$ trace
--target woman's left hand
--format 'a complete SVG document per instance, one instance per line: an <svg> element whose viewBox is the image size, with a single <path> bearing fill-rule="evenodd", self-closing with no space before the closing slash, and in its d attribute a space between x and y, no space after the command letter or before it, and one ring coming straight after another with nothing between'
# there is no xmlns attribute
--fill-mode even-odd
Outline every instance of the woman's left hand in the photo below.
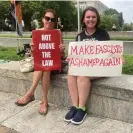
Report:
<svg viewBox="0 0 133 133"><path fill-rule="evenodd" d="M123 54L121 58L122 60L122 64L125 64L125 60Z"/></svg>
<svg viewBox="0 0 133 133"><path fill-rule="evenodd" d="M64 44L60 44L59 47L62 53L64 51L65 47L65 45Z"/></svg>

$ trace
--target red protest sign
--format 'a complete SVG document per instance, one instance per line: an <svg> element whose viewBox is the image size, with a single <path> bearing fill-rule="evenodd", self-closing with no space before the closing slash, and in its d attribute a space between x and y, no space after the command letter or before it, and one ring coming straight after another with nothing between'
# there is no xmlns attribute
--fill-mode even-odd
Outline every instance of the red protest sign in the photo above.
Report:
<svg viewBox="0 0 133 133"><path fill-rule="evenodd" d="M34 30L33 32L32 30L32 35L34 47L33 51L34 61L34 70L37 71L43 71L60 70L61 68L61 55L59 46L60 42L60 31L58 30Z"/></svg>

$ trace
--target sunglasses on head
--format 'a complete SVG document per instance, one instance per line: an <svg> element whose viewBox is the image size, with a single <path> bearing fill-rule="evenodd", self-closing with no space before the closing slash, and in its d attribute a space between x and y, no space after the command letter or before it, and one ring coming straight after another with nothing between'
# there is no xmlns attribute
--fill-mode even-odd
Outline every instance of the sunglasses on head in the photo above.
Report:
<svg viewBox="0 0 133 133"><path fill-rule="evenodd" d="M51 20L51 22L56 22L56 18L51 18L47 16L44 16L45 20L47 21Z"/></svg>

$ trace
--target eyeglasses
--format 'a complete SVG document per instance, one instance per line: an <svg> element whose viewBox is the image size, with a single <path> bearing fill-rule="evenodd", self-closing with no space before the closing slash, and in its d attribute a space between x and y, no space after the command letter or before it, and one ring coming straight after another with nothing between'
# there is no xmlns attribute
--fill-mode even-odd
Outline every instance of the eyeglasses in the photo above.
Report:
<svg viewBox="0 0 133 133"><path fill-rule="evenodd" d="M51 19L51 22L56 22L56 18L51 18L47 16L44 16L44 17L46 21L50 21Z"/></svg>

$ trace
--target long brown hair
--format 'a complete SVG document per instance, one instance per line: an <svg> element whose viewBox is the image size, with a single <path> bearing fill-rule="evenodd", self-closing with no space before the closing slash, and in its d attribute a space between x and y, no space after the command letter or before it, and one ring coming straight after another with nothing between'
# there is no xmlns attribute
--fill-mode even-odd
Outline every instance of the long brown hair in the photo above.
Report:
<svg viewBox="0 0 133 133"><path fill-rule="evenodd" d="M97 22L95 27L97 28L99 26L100 20L100 16L96 8L95 8L91 6L88 7L84 10L81 18L81 22L82 28L86 28L86 26L84 22L83 23L85 15L88 10L95 12L97 17Z"/></svg>
<svg viewBox="0 0 133 133"><path fill-rule="evenodd" d="M44 11L44 15L43 18L47 12L49 12L53 13L54 16L56 20L54 28L55 27L56 29L57 25L57 20L56 11L53 9L47 9Z"/></svg>

